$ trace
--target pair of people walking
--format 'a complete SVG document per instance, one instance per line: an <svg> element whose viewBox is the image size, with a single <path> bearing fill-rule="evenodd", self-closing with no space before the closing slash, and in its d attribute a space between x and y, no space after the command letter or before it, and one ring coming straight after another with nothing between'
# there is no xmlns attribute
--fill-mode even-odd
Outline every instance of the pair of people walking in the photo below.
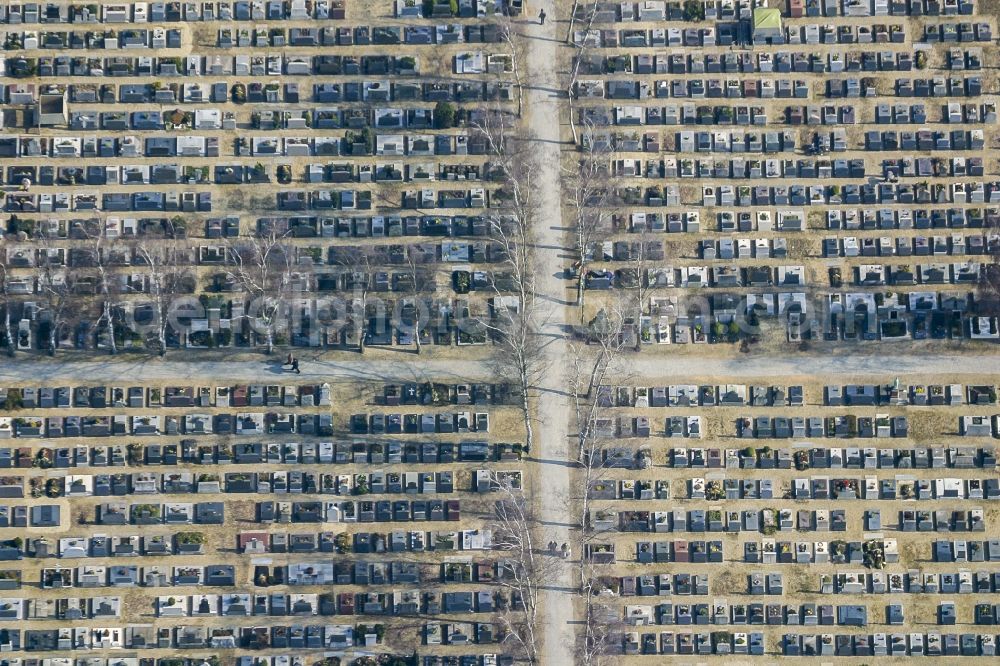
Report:
<svg viewBox="0 0 1000 666"><path fill-rule="evenodd" d="M293 370L296 374L300 374L299 363L298 359L294 357L290 352L287 357L286 361L282 366L291 366L291 370Z"/></svg>
<svg viewBox="0 0 1000 666"><path fill-rule="evenodd" d="M557 548L558 548L562 558L567 559L570 555L571 550L568 544L564 542L561 547L556 545L558 544L554 541L550 541L548 544L548 549L550 553L555 554L557 553Z"/></svg>

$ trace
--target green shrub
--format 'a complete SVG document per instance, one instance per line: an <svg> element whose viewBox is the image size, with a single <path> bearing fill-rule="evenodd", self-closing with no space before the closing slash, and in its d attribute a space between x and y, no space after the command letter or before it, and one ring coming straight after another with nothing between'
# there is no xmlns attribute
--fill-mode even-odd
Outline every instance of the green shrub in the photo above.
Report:
<svg viewBox="0 0 1000 666"><path fill-rule="evenodd" d="M22 232L26 234L29 238L33 236L35 228L35 224L34 220L28 219L22 219L15 215L12 215L8 221L8 232L15 235Z"/></svg>
<svg viewBox="0 0 1000 666"><path fill-rule="evenodd" d="M21 389L13 388L8 390L8 394L4 403L4 407L5 411L10 411L20 409L23 405L23 399Z"/></svg>
<svg viewBox="0 0 1000 666"><path fill-rule="evenodd" d="M205 542L205 537L203 533L197 532L181 532L177 534L177 539L178 543L186 545L203 545Z"/></svg>
<svg viewBox="0 0 1000 666"><path fill-rule="evenodd" d="M705 9L703 3L699 0L685 0L683 7L683 17L685 21L700 21L705 19Z"/></svg>
<svg viewBox="0 0 1000 666"><path fill-rule="evenodd" d="M470 289L470 274L466 271L456 271L454 275L455 291L460 294L468 293Z"/></svg>
<svg viewBox="0 0 1000 666"><path fill-rule="evenodd" d="M451 103L443 101L439 101L435 106L433 113L434 125L436 129L447 129L455 126L456 109Z"/></svg>

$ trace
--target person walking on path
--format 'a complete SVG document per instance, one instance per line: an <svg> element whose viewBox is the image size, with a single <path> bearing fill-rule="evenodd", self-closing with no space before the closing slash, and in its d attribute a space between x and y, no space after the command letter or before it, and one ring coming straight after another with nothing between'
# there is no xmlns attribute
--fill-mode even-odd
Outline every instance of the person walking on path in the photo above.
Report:
<svg viewBox="0 0 1000 666"><path fill-rule="evenodd" d="M539 23L540 25L544 25L546 17L546 13L545 13L544 9L541 9L539 15Z"/></svg>
<svg viewBox="0 0 1000 666"><path fill-rule="evenodd" d="M293 361L293 357L291 353L290 352L287 356L285 363L283 363L283 367L285 365L291 365Z"/></svg>
<svg viewBox="0 0 1000 666"><path fill-rule="evenodd" d="M299 363L298 359L297 358L293 358L291 364L291 368L296 374L300 374Z"/></svg>

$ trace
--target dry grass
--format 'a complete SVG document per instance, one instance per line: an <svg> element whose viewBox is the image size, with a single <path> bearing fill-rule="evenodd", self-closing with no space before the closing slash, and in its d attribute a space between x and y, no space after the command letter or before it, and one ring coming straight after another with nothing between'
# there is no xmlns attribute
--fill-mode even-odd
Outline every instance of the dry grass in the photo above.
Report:
<svg viewBox="0 0 1000 666"><path fill-rule="evenodd" d="M710 580L710 589L713 595L725 595L744 594L747 590L747 580L745 574L731 567L727 567L719 573L715 573Z"/></svg>
<svg viewBox="0 0 1000 666"><path fill-rule="evenodd" d="M201 48L208 48L215 47L217 42L217 28L216 24L209 24L199 25L195 24L191 29L192 42L194 46Z"/></svg>
<svg viewBox="0 0 1000 666"><path fill-rule="evenodd" d="M155 599L146 589L126 589L121 592L121 617L136 620L145 616L152 616L155 612Z"/></svg>
<svg viewBox="0 0 1000 666"><path fill-rule="evenodd" d="M814 594L818 593L818 575L814 568L809 566L801 566L797 565L789 568L785 576L785 588L786 594Z"/></svg>
<svg viewBox="0 0 1000 666"><path fill-rule="evenodd" d="M921 560L926 559L928 553L922 553L922 545L910 540L904 539L899 541L899 563L900 567L911 568L909 567L919 566Z"/></svg>

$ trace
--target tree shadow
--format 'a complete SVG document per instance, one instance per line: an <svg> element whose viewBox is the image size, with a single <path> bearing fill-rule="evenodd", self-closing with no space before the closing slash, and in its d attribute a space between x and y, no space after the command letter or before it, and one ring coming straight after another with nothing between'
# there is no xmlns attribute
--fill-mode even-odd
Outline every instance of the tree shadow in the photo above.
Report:
<svg viewBox="0 0 1000 666"><path fill-rule="evenodd" d="M575 462L567 460L545 459L531 457L530 460L537 463L544 464L554 465L566 467L575 467L577 466Z"/></svg>

